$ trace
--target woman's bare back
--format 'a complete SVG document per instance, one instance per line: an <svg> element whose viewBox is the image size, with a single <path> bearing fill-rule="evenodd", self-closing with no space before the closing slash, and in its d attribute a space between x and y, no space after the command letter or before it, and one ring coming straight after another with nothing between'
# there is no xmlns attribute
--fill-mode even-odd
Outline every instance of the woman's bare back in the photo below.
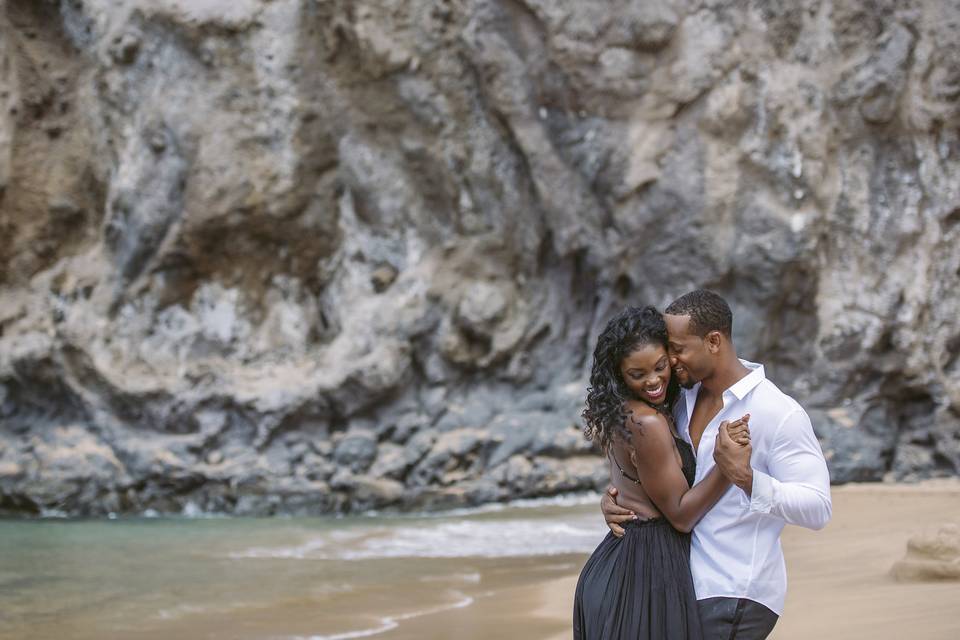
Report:
<svg viewBox="0 0 960 640"><path fill-rule="evenodd" d="M611 443L608 453L611 483L618 491L617 503L623 507L629 509L638 515L641 520L662 516L661 512L645 492L641 483L635 481L640 475L635 462L634 447L639 443L629 443L622 437L615 437ZM627 406L633 412L632 419L659 415L657 411L645 403L630 401ZM675 445L673 451L678 468L682 467L683 461Z"/></svg>

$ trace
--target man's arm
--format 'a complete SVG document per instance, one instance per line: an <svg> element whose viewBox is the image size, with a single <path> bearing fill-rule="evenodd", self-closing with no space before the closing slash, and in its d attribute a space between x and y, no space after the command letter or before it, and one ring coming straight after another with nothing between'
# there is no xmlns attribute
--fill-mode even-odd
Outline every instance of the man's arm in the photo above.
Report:
<svg viewBox="0 0 960 640"><path fill-rule="evenodd" d="M775 432L767 464L768 474L744 464L742 460L732 460L731 448L719 441L715 456L718 464L737 486L743 489L742 502L749 505L749 511L781 518L788 524L793 524L816 530L822 529L830 519L832 512L829 478L826 463L806 412L799 408L786 416Z"/></svg>

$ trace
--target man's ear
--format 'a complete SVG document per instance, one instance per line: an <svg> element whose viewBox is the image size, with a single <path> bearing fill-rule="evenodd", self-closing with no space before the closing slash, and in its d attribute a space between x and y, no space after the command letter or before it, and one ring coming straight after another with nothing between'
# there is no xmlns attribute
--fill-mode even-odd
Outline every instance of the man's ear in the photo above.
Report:
<svg viewBox="0 0 960 640"><path fill-rule="evenodd" d="M721 332L715 330L707 333L704 339L708 350L712 354L717 354L720 350L723 338Z"/></svg>

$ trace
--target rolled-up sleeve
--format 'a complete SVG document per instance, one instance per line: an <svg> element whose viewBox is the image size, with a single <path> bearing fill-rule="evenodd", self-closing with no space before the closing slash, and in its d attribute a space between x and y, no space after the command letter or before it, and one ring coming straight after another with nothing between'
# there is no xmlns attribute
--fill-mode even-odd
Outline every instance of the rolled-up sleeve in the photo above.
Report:
<svg viewBox="0 0 960 640"><path fill-rule="evenodd" d="M748 499L743 493L744 500L749 500L749 510L754 513L760 513L780 518L787 523L815 530L822 529L828 522L832 514L829 475L823 453L806 412L801 407L786 416L776 430L767 462L768 474L754 468L751 495Z"/></svg>

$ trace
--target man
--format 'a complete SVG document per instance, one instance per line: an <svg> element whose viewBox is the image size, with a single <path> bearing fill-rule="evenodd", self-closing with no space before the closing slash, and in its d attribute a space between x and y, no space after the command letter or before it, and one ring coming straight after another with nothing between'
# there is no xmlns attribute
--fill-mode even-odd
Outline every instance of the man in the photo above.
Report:
<svg viewBox="0 0 960 640"><path fill-rule="evenodd" d="M683 390L673 407L679 434L692 445L697 455L697 483L716 465L735 483L695 527L692 534L691 567L705 639L742 639L767 638L782 612L786 590L786 572L779 536L785 524L794 524L819 531L831 517L829 477L824 457L807 415L800 405L765 378L763 366L738 359L731 336L732 314L725 300L715 293L699 289L677 299L665 309L671 367ZM600 503L609 528L617 535L624 534L619 524L637 516L615 504L616 489L610 487ZM736 445L727 434L726 423L748 413L752 448Z"/></svg>

